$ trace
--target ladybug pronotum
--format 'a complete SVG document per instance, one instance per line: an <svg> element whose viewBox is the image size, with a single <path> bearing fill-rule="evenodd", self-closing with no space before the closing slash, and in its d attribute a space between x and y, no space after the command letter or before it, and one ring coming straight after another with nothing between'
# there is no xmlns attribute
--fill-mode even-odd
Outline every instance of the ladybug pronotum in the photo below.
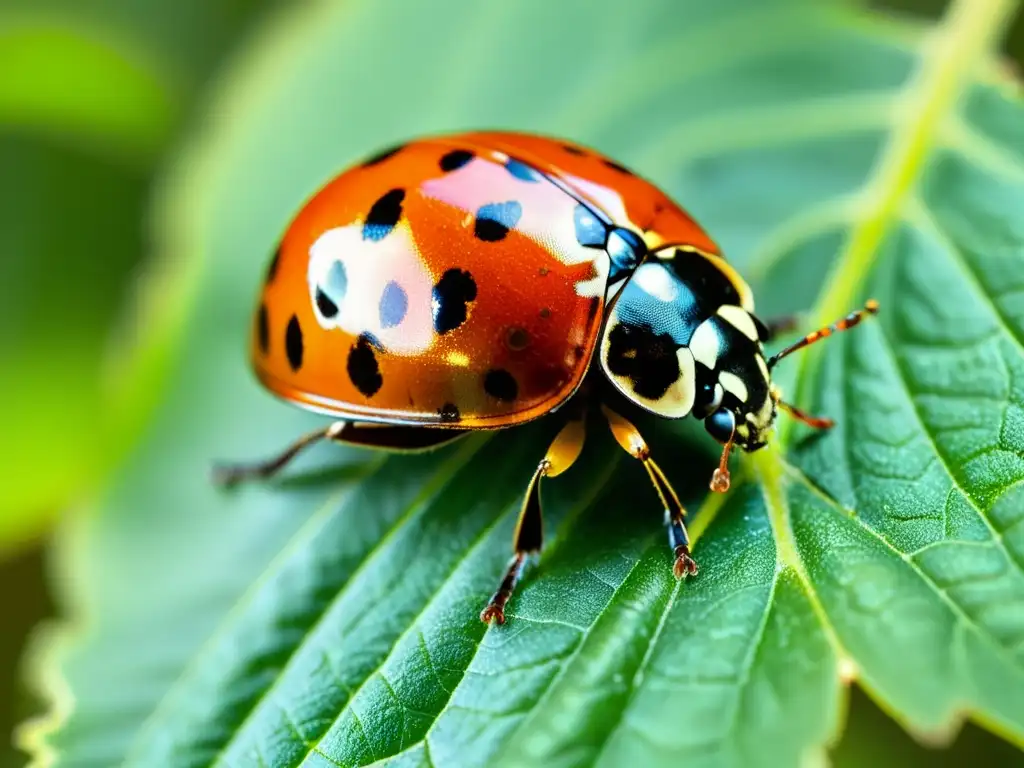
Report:
<svg viewBox="0 0 1024 768"><path fill-rule="evenodd" d="M696 574L680 501L636 427L611 407L612 394L667 420L695 415L724 449L709 486L718 493L729 489L728 457L734 444L749 452L763 447L780 407L811 427L828 428L832 421L808 415L782 401L770 374L778 360L877 311L875 302L766 359L762 346L780 326L757 319L751 290L695 221L658 189L613 160L572 143L527 134L478 132L422 139L384 151L335 177L307 203L286 231L268 269L252 333L252 357L258 377L271 392L307 408L339 418L327 428L305 436L269 462L219 469L222 483L272 475L307 445L322 439L387 450L423 450L446 444L472 431L512 427L551 413L565 422L530 479L515 532L514 556L480 619L503 623L505 606L522 574L527 556L542 549L541 480L566 472L582 451L586 411L598 406L620 446L643 464L664 506L676 577Z"/></svg>

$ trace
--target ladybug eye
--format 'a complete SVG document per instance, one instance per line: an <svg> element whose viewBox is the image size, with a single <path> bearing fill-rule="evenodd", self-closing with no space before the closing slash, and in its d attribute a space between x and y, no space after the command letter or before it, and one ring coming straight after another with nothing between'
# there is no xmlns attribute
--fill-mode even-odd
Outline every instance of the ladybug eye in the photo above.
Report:
<svg viewBox="0 0 1024 768"><path fill-rule="evenodd" d="M719 408L711 416L707 417L704 423L706 431L716 440L720 443L725 444L733 436L735 428L735 414L730 410L723 408Z"/></svg>
<svg viewBox="0 0 1024 768"><path fill-rule="evenodd" d="M705 418L714 411L721 405L724 395L724 390L720 383L716 382L706 382L697 388L693 409L694 413L701 418Z"/></svg>

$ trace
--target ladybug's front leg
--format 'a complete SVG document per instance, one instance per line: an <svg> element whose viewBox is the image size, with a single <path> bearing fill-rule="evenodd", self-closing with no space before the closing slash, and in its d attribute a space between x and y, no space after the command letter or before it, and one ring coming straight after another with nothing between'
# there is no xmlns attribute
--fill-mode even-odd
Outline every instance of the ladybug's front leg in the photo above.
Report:
<svg viewBox="0 0 1024 768"><path fill-rule="evenodd" d="M523 573L528 555L540 552L543 541L543 528L540 492L541 478L556 476L567 470L574 463L581 453L585 437L585 427L582 415L567 422L555 438L536 470L529 484L514 535L514 554L508 565L506 572L497 589L480 615L482 621L489 623L493 620L500 624L505 622L504 609Z"/></svg>
<svg viewBox="0 0 1024 768"><path fill-rule="evenodd" d="M685 510L674 490L661 469L650 456L650 450L646 442L632 423L603 404L601 408L608 422L614 437L621 447L634 457L642 462L664 506L670 546L675 558L673 572L677 579L690 575L697 575L698 566L691 556L689 547L690 543L684 522Z"/></svg>

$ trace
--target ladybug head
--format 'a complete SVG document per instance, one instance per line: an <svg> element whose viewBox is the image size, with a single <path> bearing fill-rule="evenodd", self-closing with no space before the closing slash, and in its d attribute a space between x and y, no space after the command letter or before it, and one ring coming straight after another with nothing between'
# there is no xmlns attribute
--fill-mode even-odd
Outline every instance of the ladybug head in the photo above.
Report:
<svg viewBox="0 0 1024 768"><path fill-rule="evenodd" d="M750 453L764 447L777 415L777 396L767 377L761 378L759 374L766 368L755 364L746 369L758 378L743 380L728 372L720 373L718 377L705 382L699 387L693 413L703 419L706 431L723 446L732 443Z"/></svg>
<svg viewBox="0 0 1024 768"><path fill-rule="evenodd" d="M767 436L774 424L776 416L775 401L768 402L764 412L752 413L748 411L744 413L724 407L719 408L705 418L704 422L706 431L720 443L724 445L731 441L749 453L764 447L767 442Z"/></svg>
<svg viewBox="0 0 1024 768"><path fill-rule="evenodd" d="M878 303L870 299L862 309L851 313L837 322L808 334L765 361L759 348L753 356L747 355L731 361L732 370L722 370L715 381L707 380L699 387L694 407L694 413L704 419L706 430L726 448L723 456L727 457L731 445L735 444L750 452L764 447L780 407L799 421L819 430L834 425L831 419L812 416L782 400L780 392L771 382L771 371L778 362L787 356L835 333L855 327L866 316L878 312ZM745 356L747 363L757 363L743 366Z"/></svg>

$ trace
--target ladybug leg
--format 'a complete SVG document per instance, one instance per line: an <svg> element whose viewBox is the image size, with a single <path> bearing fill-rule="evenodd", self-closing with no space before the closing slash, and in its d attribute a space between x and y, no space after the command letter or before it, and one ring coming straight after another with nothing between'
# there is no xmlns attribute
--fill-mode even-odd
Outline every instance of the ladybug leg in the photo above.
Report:
<svg viewBox="0 0 1024 768"><path fill-rule="evenodd" d="M213 469L213 482L218 485L230 487L248 479L266 478L275 474L285 466L296 456L306 448L324 439L329 439L333 431L337 430L345 422L336 422L325 429L318 430L304 435L292 443L277 455L265 461L247 464L216 465Z"/></svg>
<svg viewBox="0 0 1024 768"><path fill-rule="evenodd" d="M615 439L624 450L643 464L663 504L669 541L675 558L673 571L676 578L683 578L688 575L696 575L698 568L690 553L690 543L684 522L686 511L664 473L651 457L649 446L632 423L603 404L601 408L608 422Z"/></svg>
<svg viewBox="0 0 1024 768"><path fill-rule="evenodd" d="M283 468L304 449L322 440L328 440L363 447L400 452L412 452L439 447L466 434L466 430L448 429L434 429L421 427L381 426L342 421L336 421L326 428L309 433L299 438L279 454L265 461L256 463L214 466L213 479L217 485L231 486L245 480L271 477Z"/></svg>
<svg viewBox="0 0 1024 768"><path fill-rule="evenodd" d="M582 415L567 422L555 438L533 475L527 490L514 535L514 554L509 563L505 574L497 589L480 615L482 621L489 624L492 620L501 625L505 622L504 608L522 576L528 555L539 553L543 542L543 528L540 489L542 478L556 476L567 470L580 455L585 439L585 425Z"/></svg>
<svg viewBox="0 0 1024 768"><path fill-rule="evenodd" d="M791 416L801 422L815 429L828 429L834 426L835 421L830 418L815 416L777 398L778 406L785 411Z"/></svg>

